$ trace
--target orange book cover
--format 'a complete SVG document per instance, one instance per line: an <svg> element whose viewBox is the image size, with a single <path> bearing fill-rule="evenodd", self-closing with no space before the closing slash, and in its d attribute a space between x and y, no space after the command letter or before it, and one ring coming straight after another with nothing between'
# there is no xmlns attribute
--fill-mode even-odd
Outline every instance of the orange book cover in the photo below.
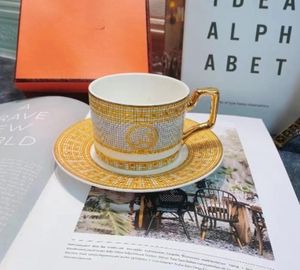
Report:
<svg viewBox="0 0 300 270"><path fill-rule="evenodd" d="M98 77L109 74L123 72L148 72L147 32L146 13L146 1L136 0L80 0L76 1L70 0L21 0L21 6L15 78L16 87L25 91L62 90L77 92L85 92L90 81Z"/></svg>

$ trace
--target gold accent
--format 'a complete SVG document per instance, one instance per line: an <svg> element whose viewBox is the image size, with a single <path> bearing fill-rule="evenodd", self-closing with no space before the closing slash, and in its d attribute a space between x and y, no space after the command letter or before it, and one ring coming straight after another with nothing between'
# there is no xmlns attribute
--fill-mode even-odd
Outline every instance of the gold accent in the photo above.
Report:
<svg viewBox="0 0 300 270"><path fill-rule="evenodd" d="M189 152L187 159L181 165L170 171L161 174L144 176L126 176L113 173L102 168L93 161L90 154L91 147L94 141L92 131L92 124L89 119L80 122L70 127L61 134L57 140L54 147L54 156L59 165L72 175L79 180L98 187L113 190L127 192L145 192L158 191L170 189L193 183L204 177L216 169L221 161L223 153L222 144L215 134L210 130L204 130L189 138L186 142ZM185 120L185 128L193 126L196 122L189 120Z"/></svg>
<svg viewBox="0 0 300 270"><path fill-rule="evenodd" d="M175 153L165 158L158 160L146 162L140 162L126 161L112 158L105 155L99 151L95 148L96 153L100 159L111 166L122 169L126 170L137 171L153 170L167 165L174 161L178 155L178 152Z"/></svg>
<svg viewBox="0 0 300 270"><path fill-rule="evenodd" d="M185 112L188 99L187 97L177 102L166 104L154 106L134 106L118 104L105 101L98 98L89 93L89 100L90 106L93 112L97 115L105 118L113 122L122 123L132 123L145 122L148 124L162 122L176 118L183 114Z"/></svg>
<svg viewBox="0 0 300 270"><path fill-rule="evenodd" d="M273 138L275 144L278 148L282 148L283 147L291 140L297 136L299 136L300 134L300 118L298 118L295 122L282 131L277 135Z"/></svg>
<svg viewBox="0 0 300 270"><path fill-rule="evenodd" d="M190 96L190 100L187 104L187 110L189 111L193 109L196 105L200 98L204 96L211 96L210 114L209 118L206 122L202 123L198 123L197 125L193 126L184 132L182 137L183 141L184 141L196 132L206 129L210 128L215 124L217 116L219 100L219 90L215 88L210 87L206 88L198 89Z"/></svg>
<svg viewBox="0 0 300 270"><path fill-rule="evenodd" d="M133 152L143 153L147 152L148 154L149 149L155 147L158 141L159 136L157 130L154 126L145 124L137 124L132 126L126 131L125 138L127 144L135 151Z"/></svg>
<svg viewBox="0 0 300 270"><path fill-rule="evenodd" d="M163 148L155 149L147 149L147 151L133 151L131 150L127 151L124 149L119 148L115 147L110 146L112 145L105 144L97 139L98 138L94 138L97 143L102 146L106 148L117 152L131 154L145 154L145 152L148 154L155 154L163 152L168 150L172 148L177 146L177 145L181 144L181 137L179 141L173 144Z"/></svg>

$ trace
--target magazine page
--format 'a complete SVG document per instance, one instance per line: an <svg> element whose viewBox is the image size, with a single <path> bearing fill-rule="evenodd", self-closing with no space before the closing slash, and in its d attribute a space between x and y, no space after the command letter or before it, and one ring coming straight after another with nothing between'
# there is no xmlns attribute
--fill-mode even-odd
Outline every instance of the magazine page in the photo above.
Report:
<svg viewBox="0 0 300 270"><path fill-rule="evenodd" d="M224 114L250 116L263 119L267 127L272 134L278 133L298 119L300 111L299 102L300 97L299 86L299 75L300 71L298 63L300 35L298 26L300 9L295 0L269 1L255 1L233 0L229 1L195 0L187 0L185 7L184 35L181 78L192 89L207 86L219 87L222 92L219 112ZM203 107L197 106L198 112L204 112Z"/></svg>
<svg viewBox="0 0 300 270"><path fill-rule="evenodd" d="M52 176L2 263L1 269L64 269L80 269L84 268L95 269L102 267L122 267L126 269L151 269L155 267L163 269L285 269L288 264L290 269L296 269L297 250L299 250L299 238L296 233L299 226L299 208L297 200L282 163L267 131L261 120L240 117L220 116L213 130L222 142L224 155L221 165L211 174L202 180L180 188L187 198L182 217L178 218L178 212L172 212L169 208L159 209L160 213L153 212L153 201L164 192L138 193L125 193L100 189L76 180L59 167ZM200 210L201 198L208 199L216 204L206 210L214 215L206 216ZM234 213L234 219L216 219L217 211L223 214ZM205 115L189 114L189 118L198 121L205 118ZM221 206L216 206L217 201L227 202ZM207 189L216 193L205 195ZM234 197L236 201L228 203Z"/></svg>
<svg viewBox="0 0 300 270"><path fill-rule="evenodd" d="M0 105L0 215L0 261L20 228L55 168L55 164L52 154L53 143L60 132L68 126L77 121L84 118L89 109L87 105L81 102L69 98L59 97L42 97L7 103Z"/></svg>

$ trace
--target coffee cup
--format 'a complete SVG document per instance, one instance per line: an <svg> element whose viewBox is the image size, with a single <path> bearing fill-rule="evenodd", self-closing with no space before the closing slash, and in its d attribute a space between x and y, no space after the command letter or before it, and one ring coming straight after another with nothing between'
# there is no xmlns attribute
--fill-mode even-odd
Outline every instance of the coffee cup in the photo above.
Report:
<svg viewBox="0 0 300 270"><path fill-rule="evenodd" d="M169 165L175 161L184 143L193 133L210 128L215 124L218 109L219 97L219 91L215 88L206 88L198 89L192 93L187 85L181 81L167 76L147 73L121 73L102 77L95 80L89 85L89 99L94 136L94 150L97 158L109 169L116 172L147 172L156 171ZM202 96L210 96L211 100L210 114L207 121L203 123L199 123L185 131L183 130L185 113L193 108Z"/></svg>

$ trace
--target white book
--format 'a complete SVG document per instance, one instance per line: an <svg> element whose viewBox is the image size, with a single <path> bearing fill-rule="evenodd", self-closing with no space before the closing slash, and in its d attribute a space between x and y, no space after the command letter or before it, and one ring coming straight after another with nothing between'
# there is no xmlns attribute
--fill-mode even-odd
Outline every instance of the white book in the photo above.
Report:
<svg viewBox="0 0 300 270"><path fill-rule="evenodd" d="M257 117L263 119L269 131L273 134L279 133L299 118L300 113L299 74L300 34L298 26L300 22L299 7L295 0L264 1L234 0L227 1L206 0L187 0L185 6L185 13L182 64L181 78L192 89L207 86L219 87L221 92L220 107L220 112L224 114ZM198 107L199 113L203 111Z"/></svg>
<svg viewBox="0 0 300 270"><path fill-rule="evenodd" d="M52 154L52 149L57 136L68 126L76 122L85 117L89 109L89 106L77 100L64 97L53 96L51 97L43 97L16 101L0 104L0 262L32 208L55 168L55 164Z"/></svg>
<svg viewBox="0 0 300 270"><path fill-rule="evenodd" d="M258 248L258 242L254 234L255 227L252 221L252 212L245 208L245 216L247 228L247 234L250 238L241 248L230 236L228 224L217 221L216 226L207 231L205 239L200 239L200 232L191 210L192 219L187 213L183 216L192 240L188 239L176 220L163 220L145 236L145 228L136 228L136 218L140 205L131 205L121 200L132 195L127 193L116 193L99 189L78 181L59 167L46 179L46 185L6 253L0 265L0 270L24 269L29 270L46 269L96 269L113 267L127 269L211 269L285 269L298 269L298 256L300 241L298 230L300 223L300 211L299 204L281 160L266 128L260 119L219 115L213 131L222 142L224 153L222 165L204 180L215 188L230 191L242 204L262 209L266 227L263 242L262 255ZM199 188L196 183L180 188L190 195ZM195 121L202 121L207 115L191 113L186 116ZM202 217L198 216L200 223Z"/></svg>

